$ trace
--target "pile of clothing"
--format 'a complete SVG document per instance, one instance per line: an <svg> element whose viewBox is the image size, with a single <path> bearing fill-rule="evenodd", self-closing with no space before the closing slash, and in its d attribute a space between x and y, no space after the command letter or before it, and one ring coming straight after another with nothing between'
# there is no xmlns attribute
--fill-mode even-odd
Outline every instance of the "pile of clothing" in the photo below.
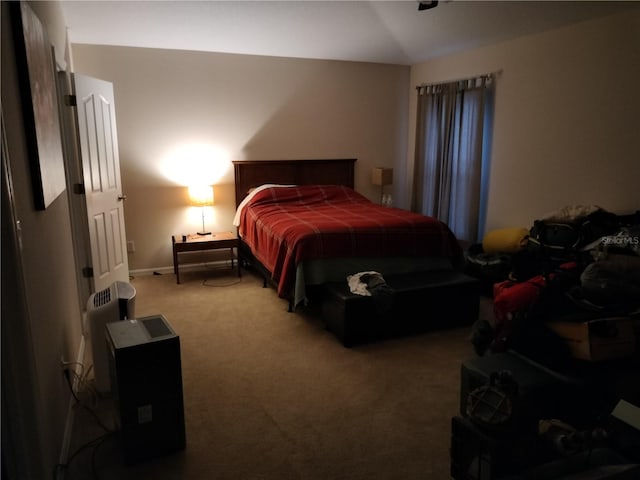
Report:
<svg viewBox="0 0 640 480"><path fill-rule="evenodd" d="M502 351L513 346L514 338L521 338L520 331L531 332L532 325L538 326L550 319L555 320L560 317L571 318L579 321L601 315L620 315L640 318L640 212L630 215L616 215L598 207L578 207L565 208L536 220L519 248L509 258L509 272L505 278L493 283L492 292L494 303L494 322L480 321L475 325L472 340L478 354L489 351Z"/></svg>

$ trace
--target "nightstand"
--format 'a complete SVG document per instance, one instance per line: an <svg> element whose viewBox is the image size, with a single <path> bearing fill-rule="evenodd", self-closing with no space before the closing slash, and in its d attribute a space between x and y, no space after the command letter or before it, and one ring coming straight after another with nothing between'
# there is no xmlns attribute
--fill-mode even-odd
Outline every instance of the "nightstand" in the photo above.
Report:
<svg viewBox="0 0 640 480"><path fill-rule="evenodd" d="M207 235L190 234L188 235L172 235L172 243L174 271L177 283L180 284L179 265L179 254L184 252L205 251L224 249L230 249L232 270L234 268L235 260L235 256L232 249L239 249L239 240L236 234L229 232L221 232ZM238 277L241 277L240 261L237 261Z"/></svg>

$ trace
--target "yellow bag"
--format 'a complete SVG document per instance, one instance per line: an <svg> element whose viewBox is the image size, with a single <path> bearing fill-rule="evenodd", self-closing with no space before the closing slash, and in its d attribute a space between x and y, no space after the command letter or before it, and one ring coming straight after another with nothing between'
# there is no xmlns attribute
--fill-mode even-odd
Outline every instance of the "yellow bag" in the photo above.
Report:
<svg viewBox="0 0 640 480"><path fill-rule="evenodd" d="M525 246L529 235L529 230L522 227L513 227L494 230L489 232L484 236L482 244L485 253L515 253Z"/></svg>

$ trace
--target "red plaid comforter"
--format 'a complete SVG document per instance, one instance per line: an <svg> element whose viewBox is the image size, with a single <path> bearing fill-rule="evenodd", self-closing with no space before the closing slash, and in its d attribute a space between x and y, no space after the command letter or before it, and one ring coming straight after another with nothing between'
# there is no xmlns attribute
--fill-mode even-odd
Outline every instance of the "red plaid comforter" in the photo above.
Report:
<svg viewBox="0 0 640 480"><path fill-rule="evenodd" d="M384 207L374 203L348 187L329 185L315 185L280 188L268 188L257 193L241 211L239 227L243 241L250 247L255 257L271 272L272 278L278 285L277 292L280 297L287 299L294 285L297 265L303 261L313 259L351 257L426 257L437 256L450 258L456 263L462 256L462 251L455 237L448 227L437 219L400 209Z"/></svg>

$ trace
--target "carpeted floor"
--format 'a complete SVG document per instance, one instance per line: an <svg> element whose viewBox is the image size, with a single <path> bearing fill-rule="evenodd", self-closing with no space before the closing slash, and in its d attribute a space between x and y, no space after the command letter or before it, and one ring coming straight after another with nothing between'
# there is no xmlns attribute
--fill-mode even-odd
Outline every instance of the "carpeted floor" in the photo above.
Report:
<svg viewBox="0 0 640 480"><path fill-rule="evenodd" d="M325 329L314 308L289 314L286 301L278 298L273 288L262 288L262 280L246 271L240 280L226 269L214 269L204 272L185 272L178 286L173 275L141 276L130 281L136 289L136 317L162 313L180 336L187 444L184 451L131 466L124 466L116 433L106 434L89 410L93 410L108 429L114 427L112 403L109 398L92 398L89 390L81 393L84 407L77 406L71 452L77 452L66 469L65 480L270 479L352 479L449 479L450 423L458 408L460 362L473 355L468 327L376 342L346 349ZM481 300L481 317L490 315L490 305Z"/></svg>

